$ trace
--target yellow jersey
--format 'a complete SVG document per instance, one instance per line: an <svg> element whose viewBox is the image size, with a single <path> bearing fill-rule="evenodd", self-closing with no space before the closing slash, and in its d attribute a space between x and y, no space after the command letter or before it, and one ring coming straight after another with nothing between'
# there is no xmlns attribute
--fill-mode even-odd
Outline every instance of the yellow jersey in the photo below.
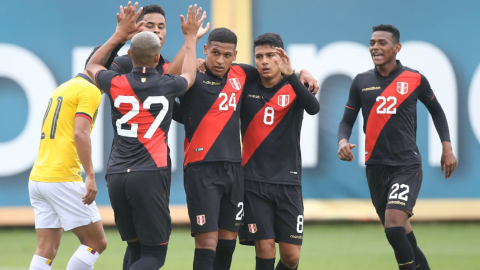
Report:
<svg viewBox="0 0 480 270"><path fill-rule="evenodd" d="M32 169L30 176L30 180L42 182L82 182L81 162L78 156L74 139L75 117L84 117L91 121L90 131L92 130L101 100L101 92L93 83L89 77L80 73L74 78L62 84L54 91L49 101L43 120L38 157Z"/></svg>

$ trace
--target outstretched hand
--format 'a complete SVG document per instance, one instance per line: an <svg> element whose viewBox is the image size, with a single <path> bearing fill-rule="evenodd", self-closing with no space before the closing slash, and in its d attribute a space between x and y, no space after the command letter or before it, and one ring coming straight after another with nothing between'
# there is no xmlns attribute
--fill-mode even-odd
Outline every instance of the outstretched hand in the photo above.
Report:
<svg viewBox="0 0 480 270"><path fill-rule="evenodd" d="M197 43L210 29L210 22L207 23L205 27L203 27L203 25L204 21L203 21L198 30L196 37L197 39ZM206 18L206 11L204 11L201 19L205 20Z"/></svg>
<svg viewBox="0 0 480 270"><path fill-rule="evenodd" d="M120 34L125 37L125 40L129 40L136 34L142 31L145 21L136 22L143 10L141 6L137 12L138 2L135 3L133 7L130 0L126 7L120 6L120 11L117 15L117 25L116 32Z"/></svg>
<svg viewBox="0 0 480 270"><path fill-rule="evenodd" d="M279 70L287 77L293 74L293 70L290 63L290 60L286 52L281 48L276 47L275 50L276 50L276 54L273 58L274 63L278 66Z"/></svg>
<svg viewBox="0 0 480 270"><path fill-rule="evenodd" d="M191 7L190 5L187 13L187 18L185 19L184 15L180 15L182 32L186 36L197 37L197 33L199 29L203 24L206 18L206 12L203 13L203 16L201 16L202 7L201 7L197 9L197 5L195 4L192 9L192 5Z"/></svg>

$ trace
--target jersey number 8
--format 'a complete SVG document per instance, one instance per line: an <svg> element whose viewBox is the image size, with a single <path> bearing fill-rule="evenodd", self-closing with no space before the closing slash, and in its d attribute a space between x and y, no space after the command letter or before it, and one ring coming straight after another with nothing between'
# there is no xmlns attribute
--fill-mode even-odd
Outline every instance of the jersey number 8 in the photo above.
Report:
<svg viewBox="0 0 480 270"><path fill-rule="evenodd" d="M127 103L132 105L132 109L122 117L116 121L117 131L118 135L126 137L130 137L137 138L138 128L138 123L130 123L131 129L122 129L122 125L125 124L138 114L139 114L140 110L140 103L135 97L131 96L118 96L113 103L116 108L120 108L121 103ZM149 96L143 103L143 109L150 109L152 104L162 104L163 107L143 137L149 139L151 139L155 132L162 122L165 117L167 112L169 108L169 101L163 96Z"/></svg>

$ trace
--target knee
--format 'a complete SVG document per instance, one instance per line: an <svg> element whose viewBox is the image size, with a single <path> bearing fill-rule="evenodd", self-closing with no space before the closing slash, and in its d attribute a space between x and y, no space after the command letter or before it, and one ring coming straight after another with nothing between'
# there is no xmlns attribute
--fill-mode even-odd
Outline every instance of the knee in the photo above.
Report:
<svg viewBox="0 0 480 270"><path fill-rule="evenodd" d="M256 256L262 258L275 258L276 254L276 251L275 244L274 240L270 241L265 240L261 240L259 241L255 241L255 244Z"/></svg>
<svg viewBox="0 0 480 270"><path fill-rule="evenodd" d="M195 237L195 242L196 248L201 249L209 249L215 251L217 246L218 241L218 237L216 234L212 233L202 233L200 234L196 234Z"/></svg>
<svg viewBox="0 0 480 270"><path fill-rule="evenodd" d="M52 259L52 260L55 258L60 245L60 242L55 242L57 243L52 242L45 241L37 243L37 247L36 254L45 258Z"/></svg>
<svg viewBox="0 0 480 270"><path fill-rule="evenodd" d="M286 254L280 258L283 264L287 267L291 269L296 269L296 268L299 263L300 258L300 254L295 252L290 253Z"/></svg>
<svg viewBox="0 0 480 270"><path fill-rule="evenodd" d="M97 249L99 253L102 253L107 247L107 241L106 237L104 237L98 241L97 245Z"/></svg>

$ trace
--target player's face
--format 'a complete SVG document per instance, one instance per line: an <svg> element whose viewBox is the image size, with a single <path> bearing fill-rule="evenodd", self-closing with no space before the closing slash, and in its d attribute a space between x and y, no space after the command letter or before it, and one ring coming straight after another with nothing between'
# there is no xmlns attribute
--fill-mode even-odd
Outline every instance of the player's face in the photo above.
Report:
<svg viewBox="0 0 480 270"><path fill-rule="evenodd" d="M214 41L207 45L204 45L204 54L206 57L206 64L213 74L218 77L223 77L227 71L230 67L233 61L236 60L236 55L237 53L235 45L230 43L225 43Z"/></svg>
<svg viewBox="0 0 480 270"><path fill-rule="evenodd" d="M274 62L273 59L276 55L276 51L270 44L266 44L255 47L254 51L256 67L261 77L265 79L272 79L282 74L278 67Z"/></svg>
<svg viewBox="0 0 480 270"><path fill-rule="evenodd" d="M377 31L372 34L370 41L370 50L371 56L373 61L376 66L382 66L389 63L394 62L396 58L396 54L400 51L401 45L393 40L393 36L392 33L385 31Z"/></svg>
<svg viewBox="0 0 480 270"><path fill-rule="evenodd" d="M150 13L145 15L144 16L143 20L145 21L144 30L142 31L147 31L152 32L158 36L160 40L162 48L166 38L166 22L165 18L162 14L158 13Z"/></svg>

